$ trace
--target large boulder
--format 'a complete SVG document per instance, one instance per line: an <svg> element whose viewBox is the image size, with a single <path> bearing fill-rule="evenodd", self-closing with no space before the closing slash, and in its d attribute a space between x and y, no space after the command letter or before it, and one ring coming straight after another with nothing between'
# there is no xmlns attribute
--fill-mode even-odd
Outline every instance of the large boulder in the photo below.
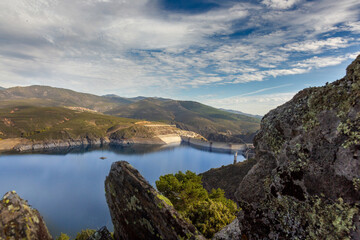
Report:
<svg viewBox="0 0 360 240"><path fill-rule="evenodd" d="M125 161L113 163L109 174L106 179L105 184L106 197L114 227L114 238L123 240L132 239L204 239L204 237L198 232L194 226L180 216L173 207L170 201L153 188L141 175L138 171Z"/></svg>
<svg viewBox="0 0 360 240"><path fill-rule="evenodd" d="M26 201L22 199L17 195L15 191L13 191L5 194L3 198L0 203L0 239L15 240L21 239L32 240L48 240L52 239L51 235L50 235L43 219L37 210L30 207Z"/></svg>
<svg viewBox="0 0 360 240"><path fill-rule="evenodd" d="M256 156L257 163L242 180L235 195L243 210L239 218L239 224L244 239L360 239L360 224L359 219L360 191L360 55L348 68L346 76L342 79L322 87L315 87L302 90L290 101L270 112L263 118L260 131L255 138Z"/></svg>

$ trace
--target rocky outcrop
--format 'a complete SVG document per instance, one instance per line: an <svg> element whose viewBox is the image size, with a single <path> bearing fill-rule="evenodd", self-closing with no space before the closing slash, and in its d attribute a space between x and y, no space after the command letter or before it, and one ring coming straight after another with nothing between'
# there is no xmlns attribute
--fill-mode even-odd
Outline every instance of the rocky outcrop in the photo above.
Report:
<svg viewBox="0 0 360 240"><path fill-rule="evenodd" d="M113 163L109 174L105 182L106 197L114 227L114 238L117 239L182 239L204 239L204 237L197 231L195 227L181 217L172 206L170 201L154 189L140 174L140 173L127 162L122 161Z"/></svg>
<svg viewBox="0 0 360 240"><path fill-rule="evenodd" d="M213 236L212 240L242 240L241 230L239 225L239 221L240 220L236 219L235 220L225 227L220 231Z"/></svg>
<svg viewBox="0 0 360 240"><path fill-rule="evenodd" d="M244 239L360 239L360 223L359 219L360 191L360 55L348 68L346 76L342 79L322 87L315 87L302 90L292 100L270 112L263 118L260 131L255 138L256 156L257 163L242 180L235 195L243 211L239 218L239 225Z"/></svg>
<svg viewBox="0 0 360 240"><path fill-rule="evenodd" d="M48 240L52 239L42 218L37 210L30 207L26 201L22 199L13 191L5 194L3 198L0 203L0 239L19 240L17 239L36 240L40 239L43 240Z"/></svg>

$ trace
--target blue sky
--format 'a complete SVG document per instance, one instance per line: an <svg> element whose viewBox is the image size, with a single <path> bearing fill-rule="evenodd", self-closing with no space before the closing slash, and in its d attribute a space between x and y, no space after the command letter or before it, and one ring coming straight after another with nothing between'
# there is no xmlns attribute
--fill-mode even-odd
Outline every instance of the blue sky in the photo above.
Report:
<svg viewBox="0 0 360 240"><path fill-rule="evenodd" d="M356 0L318 0L314 1L296 0L223 1L217 0L84 0L80 1L68 0L1 0L0 5L0 86L7 87L39 84L65 88L102 95L111 93L126 97L142 96L154 96L185 100L195 100L212 106L238 110L255 114L262 114L292 98L294 94L305 87L322 85L345 76L345 68L360 52L360 2Z"/></svg>

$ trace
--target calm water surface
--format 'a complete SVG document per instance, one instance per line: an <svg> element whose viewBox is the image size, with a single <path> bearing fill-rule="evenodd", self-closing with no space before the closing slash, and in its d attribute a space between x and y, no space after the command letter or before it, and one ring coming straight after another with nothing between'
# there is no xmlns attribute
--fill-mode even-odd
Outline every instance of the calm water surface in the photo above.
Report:
<svg viewBox="0 0 360 240"><path fill-rule="evenodd" d="M35 208L39 210L53 236L57 236L62 232L74 236L82 229L91 228L95 229L105 225L112 230L112 224L104 193L104 181L109 172L112 162L121 160L125 160L132 164L153 186L160 175L189 170L200 173L216 167L233 163L233 155L229 153L218 153L196 149L186 145L161 148L156 146L121 147L113 148L108 147L99 149L81 149L65 152L34 154L0 155L0 196L11 190L15 190L22 198L27 200ZM242 156L238 155L238 160L242 160ZM107 157L102 161L100 157Z"/></svg>

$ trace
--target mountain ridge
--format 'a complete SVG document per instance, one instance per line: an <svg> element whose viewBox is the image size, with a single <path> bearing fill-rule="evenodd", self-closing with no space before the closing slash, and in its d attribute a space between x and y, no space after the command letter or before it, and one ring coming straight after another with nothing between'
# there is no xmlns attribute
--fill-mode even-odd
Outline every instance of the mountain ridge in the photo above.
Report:
<svg viewBox="0 0 360 240"><path fill-rule="evenodd" d="M221 110L193 101L184 101L154 97L144 97L140 96L132 98L124 98L113 94L102 96L86 93L82 93L67 89L61 88L57 88L46 86L35 85L27 87L16 87L5 89L0 92L0 108L19 106L65 107L79 107L93 110L105 114L121 117L153 121L159 121L175 125L182 129L196 132L213 141L234 142L251 142L255 133L259 128L260 120L244 114L233 113Z"/></svg>

